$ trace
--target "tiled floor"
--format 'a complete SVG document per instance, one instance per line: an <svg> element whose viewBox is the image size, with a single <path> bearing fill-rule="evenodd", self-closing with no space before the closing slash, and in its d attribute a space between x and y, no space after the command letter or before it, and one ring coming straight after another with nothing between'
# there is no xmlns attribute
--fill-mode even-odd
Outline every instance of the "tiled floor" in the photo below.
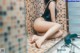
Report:
<svg viewBox="0 0 80 53"><path fill-rule="evenodd" d="M68 47L67 46L64 46L65 44L64 44L64 40L61 41L59 43L54 46L49 50L46 53L80 53L80 49L79 49L80 48L80 38L78 39L77 38L74 41L71 42L76 45L76 46L73 45L71 44ZM79 47L78 49L77 47ZM76 46L77 46L77 47Z"/></svg>

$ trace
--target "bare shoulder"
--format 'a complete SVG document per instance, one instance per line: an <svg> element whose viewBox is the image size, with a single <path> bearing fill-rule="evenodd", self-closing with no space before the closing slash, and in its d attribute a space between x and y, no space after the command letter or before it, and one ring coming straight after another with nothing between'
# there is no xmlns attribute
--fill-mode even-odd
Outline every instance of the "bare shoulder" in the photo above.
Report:
<svg viewBox="0 0 80 53"><path fill-rule="evenodd" d="M55 8L55 1L51 1L49 5L49 9Z"/></svg>

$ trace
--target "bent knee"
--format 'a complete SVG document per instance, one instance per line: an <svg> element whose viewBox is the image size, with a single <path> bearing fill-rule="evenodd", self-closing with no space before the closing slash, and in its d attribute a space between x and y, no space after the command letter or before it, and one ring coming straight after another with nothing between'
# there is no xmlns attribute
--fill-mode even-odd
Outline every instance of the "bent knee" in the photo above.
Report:
<svg viewBox="0 0 80 53"><path fill-rule="evenodd" d="M60 28L61 28L61 24L56 23L58 24L56 25Z"/></svg>
<svg viewBox="0 0 80 53"><path fill-rule="evenodd" d="M61 30L59 30L60 34L63 34L63 31Z"/></svg>
<svg viewBox="0 0 80 53"><path fill-rule="evenodd" d="M61 28L61 24L57 23L54 23L56 24L52 26L57 26L55 27L60 29Z"/></svg>

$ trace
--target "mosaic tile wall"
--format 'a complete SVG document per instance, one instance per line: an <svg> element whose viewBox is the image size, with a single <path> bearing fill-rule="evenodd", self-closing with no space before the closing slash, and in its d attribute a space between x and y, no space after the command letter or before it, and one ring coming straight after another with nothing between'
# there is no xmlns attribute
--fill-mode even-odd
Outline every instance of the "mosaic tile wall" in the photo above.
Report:
<svg viewBox="0 0 80 53"><path fill-rule="evenodd" d="M61 24L62 24L62 28L64 31L65 32L66 31L67 33L67 18L66 14L67 16L66 11L66 7L67 9L65 0L57 0L56 8L57 10L57 15L56 16L57 20L56 21Z"/></svg>
<svg viewBox="0 0 80 53"><path fill-rule="evenodd" d="M26 0L27 4L27 20L28 34L30 35L34 34L34 30L32 26L35 19L41 16L44 12L45 6L43 1L45 0ZM61 28L65 31L67 31L66 23L67 25L66 20L66 4L65 0L58 0L56 4L57 13L56 18L57 16L57 22L62 24L63 27Z"/></svg>
<svg viewBox="0 0 80 53"><path fill-rule="evenodd" d="M24 13L25 7L24 2L26 1L22 0L0 0L0 48L4 48L5 49L5 53L26 53L27 51L27 42L26 38L27 39L26 34L25 27L26 29L25 25L26 27L25 22L26 24L25 15L25 11Z"/></svg>

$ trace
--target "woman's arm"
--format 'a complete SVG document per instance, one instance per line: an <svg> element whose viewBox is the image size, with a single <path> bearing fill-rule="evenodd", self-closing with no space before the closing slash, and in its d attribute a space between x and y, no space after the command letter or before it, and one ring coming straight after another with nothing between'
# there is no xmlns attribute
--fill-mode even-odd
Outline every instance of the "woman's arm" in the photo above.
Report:
<svg viewBox="0 0 80 53"><path fill-rule="evenodd" d="M49 4L49 8L51 16L51 19L54 23L56 21L55 18L55 1L54 1Z"/></svg>

